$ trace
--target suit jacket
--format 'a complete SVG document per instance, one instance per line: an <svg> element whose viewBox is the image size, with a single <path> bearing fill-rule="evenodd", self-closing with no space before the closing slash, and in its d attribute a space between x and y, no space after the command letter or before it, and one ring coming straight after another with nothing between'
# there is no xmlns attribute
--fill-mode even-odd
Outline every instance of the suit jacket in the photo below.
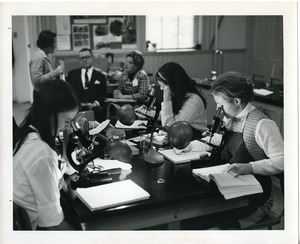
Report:
<svg viewBox="0 0 300 244"><path fill-rule="evenodd" d="M88 102L93 103L96 99L102 106L106 97L106 79L104 75L99 71L94 68L92 74L89 84L87 89L84 89L81 78L81 69L76 69L69 72L67 78L66 76L66 81L70 83L77 94L80 100L80 102L84 103Z"/></svg>

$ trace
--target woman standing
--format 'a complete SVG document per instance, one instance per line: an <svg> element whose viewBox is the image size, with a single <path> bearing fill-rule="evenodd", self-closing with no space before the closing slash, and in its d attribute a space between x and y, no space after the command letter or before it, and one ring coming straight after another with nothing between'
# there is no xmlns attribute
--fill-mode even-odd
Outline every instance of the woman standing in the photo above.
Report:
<svg viewBox="0 0 300 244"><path fill-rule="evenodd" d="M114 98L127 99L131 99L136 100L140 104L145 103L148 97L149 87L149 79L146 72L142 70L144 63L144 59L141 52L136 51L132 51L126 55L126 59L124 69L124 71L119 79L119 89L114 91Z"/></svg>
<svg viewBox="0 0 300 244"><path fill-rule="evenodd" d="M62 62L56 69L52 69L52 65L48 57L48 55L54 52L56 45L56 34L48 30L42 30L38 37L37 44L38 49L34 53L30 61L30 73L32 84L34 87L33 96L34 100L41 87L41 86L50 80L55 79L59 75L64 73L64 66Z"/></svg>
<svg viewBox="0 0 300 244"><path fill-rule="evenodd" d="M225 133L225 145L221 155L223 161L231 164L228 170L235 173L236 177L245 174L253 174L261 184L263 189L263 194L250 196L250 204L248 208L243 211L237 212L232 218L221 225L221 228L227 229L227 227L238 229L244 229L260 221L270 210L273 204L271 193L272 186L271 175L284 173L284 145L283 140L276 123L251 104L251 101L254 95L253 90L253 84L243 75L237 72L226 72L216 79L211 88L211 92L218 107L223 106L224 116L223 121L227 131ZM210 149L207 145L198 141L192 141L186 150L201 151ZM219 144L215 140L213 144Z"/></svg>
<svg viewBox="0 0 300 244"><path fill-rule="evenodd" d="M59 80L51 80L43 85L32 105L27 116L21 124L14 137L13 170L13 201L27 210L33 230L38 229L70 229L74 228L64 220L64 214L60 202L60 189L63 183L63 169L59 169L58 155L56 151L55 138L59 132L68 127L70 122L79 110L79 103L77 97L69 84Z"/></svg>
<svg viewBox="0 0 300 244"><path fill-rule="evenodd" d="M182 67L178 64L173 62L169 62L160 67L156 75L156 79L161 86L163 90L163 98L161 114L162 126L170 126L177 121L186 121L192 126L193 130L194 138L201 138L203 132L207 129L206 108L206 103L205 99L200 90L196 85L195 81L190 78Z"/></svg>

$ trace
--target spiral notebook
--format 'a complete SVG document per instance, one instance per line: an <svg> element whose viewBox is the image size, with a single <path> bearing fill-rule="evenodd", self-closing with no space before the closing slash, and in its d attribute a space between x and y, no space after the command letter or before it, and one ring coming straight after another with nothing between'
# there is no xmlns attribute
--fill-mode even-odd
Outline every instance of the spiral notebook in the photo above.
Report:
<svg viewBox="0 0 300 244"><path fill-rule="evenodd" d="M77 188L75 193L80 200L92 211L93 211L119 206L125 204L143 200L150 198L150 194L131 180L123 180L125 181L120 181L102 185L86 188Z"/></svg>

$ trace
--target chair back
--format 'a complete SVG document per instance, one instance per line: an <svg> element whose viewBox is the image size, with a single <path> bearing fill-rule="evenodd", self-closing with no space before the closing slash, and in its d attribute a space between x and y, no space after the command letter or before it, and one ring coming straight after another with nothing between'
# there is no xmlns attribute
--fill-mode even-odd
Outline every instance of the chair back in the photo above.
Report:
<svg viewBox="0 0 300 244"><path fill-rule="evenodd" d="M32 228L27 211L25 209L14 202L13 203L13 230L32 230Z"/></svg>

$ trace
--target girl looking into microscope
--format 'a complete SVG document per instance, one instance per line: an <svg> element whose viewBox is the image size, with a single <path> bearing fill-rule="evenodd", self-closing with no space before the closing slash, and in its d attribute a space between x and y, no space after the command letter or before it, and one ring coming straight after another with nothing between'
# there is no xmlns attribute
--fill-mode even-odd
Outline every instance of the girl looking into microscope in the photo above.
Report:
<svg viewBox="0 0 300 244"><path fill-rule="evenodd" d="M75 93L68 83L58 80L51 80L44 84L34 100L28 114L18 129L14 138L13 167L13 201L27 211L30 221L33 230L39 229L48 230L67 230L75 228L70 223L66 221L60 202L60 190L63 186L64 181L62 177L63 169L59 169L58 155L56 149L55 138L59 132L68 127L70 122L78 112L80 104Z"/></svg>
<svg viewBox="0 0 300 244"><path fill-rule="evenodd" d="M275 122L271 120L261 111L250 103L254 95L252 82L243 74L236 72L226 72L218 77L213 84L211 88L211 92L218 107L223 107L224 118L223 120L226 130L226 137L224 147L221 153L221 158L224 162L232 164L228 167L228 172L233 172L236 176L248 174L253 174L261 184L263 189L263 194L250 196L250 206L243 211L239 211L229 220L220 224L221 229L244 229L260 221L270 210L273 204L273 199L271 194L272 184L271 175L279 174L284 172L284 146L282 137ZM184 151L201 151L211 149L208 145L199 141L192 141ZM213 144L217 145L217 138L213 136Z"/></svg>

